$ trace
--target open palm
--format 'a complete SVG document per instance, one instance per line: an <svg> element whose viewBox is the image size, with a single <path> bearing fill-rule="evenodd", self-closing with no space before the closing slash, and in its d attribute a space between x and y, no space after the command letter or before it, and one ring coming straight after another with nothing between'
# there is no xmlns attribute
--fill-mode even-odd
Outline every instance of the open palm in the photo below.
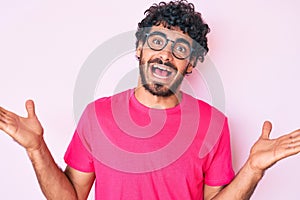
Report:
<svg viewBox="0 0 300 200"><path fill-rule="evenodd" d="M275 139L271 139L269 138L272 127L270 122L266 121L263 126L262 133L260 137L257 141L252 147L250 155L251 165L254 169L262 171L270 167L278 161L282 159L298 153L300 152L300 129Z"/></svg>
<svg viewBox="0 0 300 200"><path fill-rule="evenodd" d="M29 100L27 101L26 102L26 109L28 114L27 118L22 117L15 114L0 107L0 130L2 130L12 137L12 138L22 146L28 151L37 149L40 147L42 140L43 133L43 129L35 113L35 109L33 100Z"/></svg>

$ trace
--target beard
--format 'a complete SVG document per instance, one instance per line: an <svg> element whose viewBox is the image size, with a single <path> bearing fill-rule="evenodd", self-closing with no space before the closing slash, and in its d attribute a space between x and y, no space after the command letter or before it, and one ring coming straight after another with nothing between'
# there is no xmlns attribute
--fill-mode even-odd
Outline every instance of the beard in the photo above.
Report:
<svg viewBox="0 0 300 200"><path fill-rule="evenodd" d="M139 69L141 80L141 82L144 88L153 95L161 97L168 97L175 94L178 90L181 84L186 73L186 72L182 73L178 71L176 67L171 63L169 62L165 62L165 63L160 59L158 58L147 61L149 62L144 62L142 59L142 55L141 58L139 62ZM155 64L164 65L169 67L173 70L175 74L173 78L173 80L168 83L152 80L149 78L148 73L153 73L150 66Z"/></svg>

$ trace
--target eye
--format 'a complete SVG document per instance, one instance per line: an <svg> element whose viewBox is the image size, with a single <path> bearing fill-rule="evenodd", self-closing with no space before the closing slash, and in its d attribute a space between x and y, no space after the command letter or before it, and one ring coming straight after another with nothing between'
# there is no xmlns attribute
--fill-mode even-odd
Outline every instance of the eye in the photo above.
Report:
<svg viewBox="0 0 300 200"><path fill-rule="evenodd" d="M155 38L152 38L151 43L154 45L158 46L162 46L164 43L162 39L157 37L153 37Z"/></svg>
<svg viewBox="0 0 300 200"><path fill-rule="evenodd" d="M188 57L190 55L191 51L191 49L188 43L186 42L179 41L175 42L173 49L173 53L175 56L176 57L180 59L184 59Z"/></svg>
<svg viewBox="0 0 300 200"><path fill-rule="evenodd" d="M147 42L151 49L155 50L159 50L163 49L166 44L166 38L162 35L158 33L153 33L149 35L148 38Z"/></svg>
<svg viewBox="0 0 300 200"><path fill-rule="evenodd" d="M187 48L185 46L178 44L177 46L176 44L175 51L176 51L180 53L186 53L187 52Z"/></svg>

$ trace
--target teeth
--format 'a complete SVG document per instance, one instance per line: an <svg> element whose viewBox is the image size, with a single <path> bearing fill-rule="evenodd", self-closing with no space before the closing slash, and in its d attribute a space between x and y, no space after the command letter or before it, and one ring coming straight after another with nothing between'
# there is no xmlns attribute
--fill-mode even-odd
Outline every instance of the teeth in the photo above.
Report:
<svg viewBox="0 0 300 200"><path fill-rule="evenodd" d="M152 70L153 73L152 74L156 77L160 79L168 79L169 77L172 73L172 71L166 67L159 65L153 65Z"/></svg>
<svg viewBox="0 0 300 200"><path fill-rule="evenodd" d="M170 72L172 71L170 70L169 69L159 65L154 65L154 67L160 69L160 70L164 70Z"/></svg>

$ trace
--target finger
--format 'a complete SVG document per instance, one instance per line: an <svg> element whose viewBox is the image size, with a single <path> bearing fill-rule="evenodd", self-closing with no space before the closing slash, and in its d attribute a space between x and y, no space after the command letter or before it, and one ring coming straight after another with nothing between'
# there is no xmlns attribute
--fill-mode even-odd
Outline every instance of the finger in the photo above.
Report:
<svg viewBox="0 0 300 200"><path fill-rule="evenodd" d="M0 130L4 130L2 131L6 132L8 125L8 120L5 115L6 114L4 114L0 112Z"/></svg>
<svg viewBox="0 0 300 200"><path fill-rule="evenodd" d="M3 119L5 115L4 111L3 113L1 109L0 111L0 120L2 117Z"/></svg>
<svg viewBox="0 0 300 200"><path fill-rule="evenodd" d="M285 154L283 157L286 157L294 155L299 153L300 151L300 143L298 142L294 143L292 143L288 145L286 149Z"/></svg>
<svg viewBox="0 0 300 200"><path fill-rule="evenodd" d="M0 129L4 129L3 128L5 124L5 121L0 117Z"/></svg>
<svg viewBox="0 0 300 200"><path fill-rule="evenodd" d="M300 141L293 141L289 143L288 146L289 147L295 147L300 146Z"/></svg>
<svg viewBox="0 0 300 200"><path fill-rule="evenodd" d="M16 114L7 110L2 107L0 107L0 116L2 116L4 118L11 118L15 116Z"/></svg>
<svg viewBox="0 0 300 200"><path fill-rule="evenodd" d="M5 123L11 119L11 115L10 117L11 113L10 112L2 108L0 108L0 120Z"/></svg>
<svg viewBox="0 0 300 200"><path fill-rule="evenodd" d="M272 129L272 125L271 122L267 121L265 121L262 128L262 132L261 137L264 139L269 139L270 133Z"/></svg>
<svg viewBox="0 0 300 200"><path fill-rule="evenodd" d="M288 138L287 136L286 141L289 143L287 144L298 145L300 146L300 134L299 130L297 131L295 131L288 135L287 134Z"/></svg>
<svg viewBox="0 0 300 200"><path fill-rule="evenodd" d="M300 130L295 130L297 131L294 131L288 134L282 136L277 139L284 141L283 142L288 144L291 143L300 141Z"/></svg>
<svg viewBox="0 0 300 200"><path fill-rule="evenodd" d="M28 114L28 118L34 117L35 115L35 109L34 102L31 100L27 100L26 103L26 109Z"/></svg>
<svg viewBox="0 0 300 200"><path fill-rule="evenodd" d="M7 116L4 114L0 112L0 122L1 120L4 124L7 120Z"/></svg>
<svg viewBox="0 0 300 200"><path fill-rule="evenodd" d="M1 107L0 108L0 113L5 114L8 112L8 111Z"/></svg>
<svg viewBox="0 0 300 200"><path fill-rule="evenodd" d="M289 134L290 137L293 138L300 138L300 129L299 129L297 130L296 130Z"/></svg>
<svg viewBox="0 0 300 200"><path fill-rule="evenodd" d="M2 129L3 132L5 128L5 123L0 119L0 133Z"/></svg>

